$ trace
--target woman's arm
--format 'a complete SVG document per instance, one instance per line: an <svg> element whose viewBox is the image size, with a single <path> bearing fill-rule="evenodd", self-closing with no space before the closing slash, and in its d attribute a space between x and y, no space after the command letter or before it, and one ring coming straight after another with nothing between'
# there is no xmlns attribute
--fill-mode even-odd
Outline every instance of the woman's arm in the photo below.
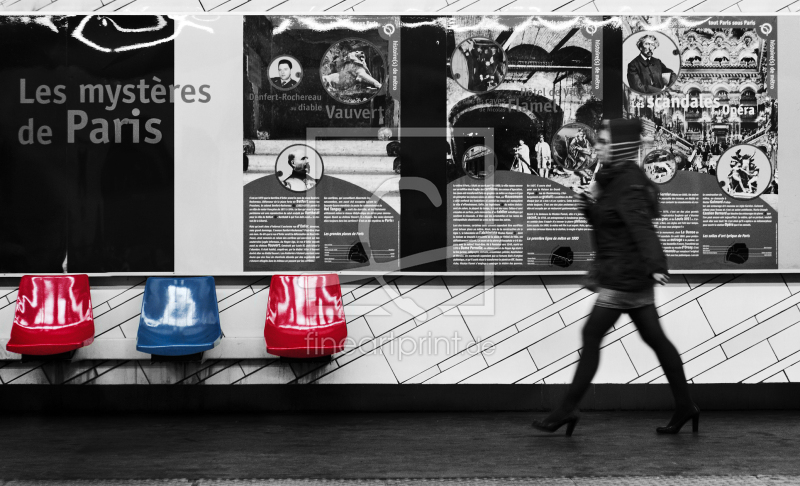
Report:
<svg viewBox="0 0 800 486"><path fill-rule="evenodd" d="M622 193L617 204L617 210L627 227L647 269L647 274L668 274L667 260L651 218L651 201L645 185L641 184L631 184L628 189Z"/></svg>
<svg viewBox="0 0 800 486"><path fill-rule="evenodd" d="M581 192L579 195L580 201L579 199L578 207L586 218L589 225L593 225L593 213L595 205L595 200L589 193L585 192Z"/></svg>

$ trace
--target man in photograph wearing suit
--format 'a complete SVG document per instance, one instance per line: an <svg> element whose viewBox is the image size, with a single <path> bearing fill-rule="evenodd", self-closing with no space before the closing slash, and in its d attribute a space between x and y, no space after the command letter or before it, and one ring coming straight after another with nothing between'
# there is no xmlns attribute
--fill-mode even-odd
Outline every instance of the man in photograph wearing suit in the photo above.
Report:
<svg viewBox="0 0 800 486"><path fill-rule="evenodd" d="M285 187L295 192L301 192L310 189L316 185L320 179L313 178L310 173L310 164L308 156L302 156L298 162L295 154L288 154L288 165L292 168L292 172L287 178L281 181ZM279 172L278 177L283 176Z"/></svg>
<svg viewBox="0 0 800 486"><path fill-rule="evenodd" d="M467 39L459 45L461 49L467 65L468 77L467 83L468 83L467 89L473 90L476 83L475 78L475 72L477 60L477 49L472 39Z"/></svg>
<svg viewBox="0 0 800 486"><path fill-rule="evenodd" d="M297 85L297 81L291 78L291 73L293 66L292 62L287 59L281 59L278 63L278 70L279 76L270 79L273 85L281 89L289 89L293 88Z"/></svg>
<svg viewBox="0 0 800 486"><path fill-rule="evenodd" d="M659 93L674 82L677 75L659 59L653 56L654 51L659 47L659 41L655 36L647 34L639 38L636 45L641 53L628 63L627 72L627 77L630 88L635 91L641 93Z"/></svg>

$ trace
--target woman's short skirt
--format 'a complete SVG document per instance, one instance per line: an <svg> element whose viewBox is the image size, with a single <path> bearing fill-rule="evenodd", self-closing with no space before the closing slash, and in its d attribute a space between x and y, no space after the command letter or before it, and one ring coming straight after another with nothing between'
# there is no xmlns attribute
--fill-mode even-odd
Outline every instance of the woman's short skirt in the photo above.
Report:
<svg viewBox="0 0 800 486"><path fill-rule="evenodd" d="M646 306L654 303L654 288L650 286L640 291L624 291L609 289L601 287L597 289L598 297L595 303L596 306L619 309L632 309Z"/></svg>

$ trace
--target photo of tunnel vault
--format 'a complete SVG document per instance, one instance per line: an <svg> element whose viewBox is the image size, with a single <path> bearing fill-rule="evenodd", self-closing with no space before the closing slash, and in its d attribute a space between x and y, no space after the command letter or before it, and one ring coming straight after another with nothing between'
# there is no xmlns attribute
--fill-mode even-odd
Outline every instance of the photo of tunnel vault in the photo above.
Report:
<svg viewBox="0 0 800 486"><path fill-rule="evenodd" d="M462 128L479 127L493 127L495 134L494 146L498 171L514 171L541 176L570 187L588 183L581 171L593 169L594 164L572 162L573 157L559 157L553 145L563 141L555 138L561 126L578 122L596 131L602 117L602 68L594 63L602 44L602 31L593 24L602 20L580 17L548 17L546 21L506 17L501 27L488 25L485 17L458 16L454 18L448 33L448 47L464 53L453 57L454 61L471 55L476 59L468 66L451 66L447 92L448 125L450 129L451 162L448 167L448 180L452 181L466 174L461 160L471 146L486 143L478 136L455 136ZM506 60L499 67L505 73L488 79L497 86L486 92L464 89L460 71L473 71L476 78L490 77L494 57ZM545 157L537 156L536 147L542 136L547 147ZM494 46L500 46L503 52L495 53ZM463 52L466 46L471 47L471 52ZM515 163L521 157L523 163Z"/></svg>

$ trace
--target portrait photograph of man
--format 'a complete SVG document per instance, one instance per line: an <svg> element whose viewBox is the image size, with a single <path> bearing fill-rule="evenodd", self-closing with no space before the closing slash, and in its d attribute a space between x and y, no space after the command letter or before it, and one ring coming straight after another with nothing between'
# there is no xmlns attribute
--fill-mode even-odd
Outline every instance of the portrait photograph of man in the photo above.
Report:
<svg viewBox="0 0 800 486"><path fill-rule="evenodd" d="M270 83L276 88L280 90L290 90L296 87L302 78L302 68L299 61L290 56L285 55L274 58L269 67L269 73Z"/></svg>
<svg viewBox="0 0 800 486"><path fill-rule="evenodd" d="M663 34L658 32L639 32L628 37L623 44L623 61L626 68L626 81L630 89L641 94L657 94L662 92L676 81L680 64L680 57L674 42Z"/></svg>
<svg viewBox="0 0 800 486"><path fill-rule="evenodd" d="M315 149L303 144L294 144L284 149L276 158L275 169L275 175L285 188L293 192L304 192L316 186L323 177L324 167L321 156Z"/></svg>

